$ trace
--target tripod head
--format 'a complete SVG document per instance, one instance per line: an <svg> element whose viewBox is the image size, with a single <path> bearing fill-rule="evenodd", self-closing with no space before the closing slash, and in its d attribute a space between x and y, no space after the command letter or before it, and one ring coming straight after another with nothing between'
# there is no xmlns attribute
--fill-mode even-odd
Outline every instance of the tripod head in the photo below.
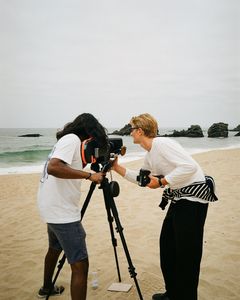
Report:
<svg viewBox="0 0 240 300"><path fill-rule="evenodd" d="M116 181L111 181L110 183L108 179L105 175L100 185L99 189L103 189L105 187L103 186L109 185L109 190L112 197L116 197L118 196L120 192L120 188L118 182ZM92 170L96 172L100 172L100 171L104 173L109 172L112 166L112 161L109 160L109 161L101 163L101 166L100 164L96 162L91 164L91 170Z"/></svg>
<svg viewBox="0 0 240 300"><path fill-rule="evenodd" d="M96 172L100 172L100 171L104 173L108 172L111 168L112 167L112 163L109 159L109 161L103 162L101 164L97 162L92 163L91 166L91 170L95 171Z"/></svg>

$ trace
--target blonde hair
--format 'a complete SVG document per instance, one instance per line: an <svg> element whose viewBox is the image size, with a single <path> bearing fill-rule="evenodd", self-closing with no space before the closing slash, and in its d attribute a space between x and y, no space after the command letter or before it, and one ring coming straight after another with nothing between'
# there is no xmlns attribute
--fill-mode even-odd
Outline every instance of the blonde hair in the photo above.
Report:
<svg viewBox="0 0 240 300"><path fill-rule="evenodd" d="M149 114L147 113L145 113L131 118L130 123L131 125L132 123L133 127L141 128L146 136L152 138L156 137L158 132L158 124L155 118Z"/></svg>

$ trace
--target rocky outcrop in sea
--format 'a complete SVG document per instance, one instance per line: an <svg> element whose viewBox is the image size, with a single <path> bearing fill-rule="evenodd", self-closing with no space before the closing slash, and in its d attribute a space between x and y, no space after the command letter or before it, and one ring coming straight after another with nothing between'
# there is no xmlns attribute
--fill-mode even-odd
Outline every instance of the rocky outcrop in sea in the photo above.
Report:
<svg viewBox="0 0 240 300"><path fill-rule="evenodd" d="M215 123L209 128L207 132L208 136L208 137L212 138L223 137L228 137L228 124L221 122L217 123Z"/></svg>
<svg viewBox="0 0 240 300"><path fill-rule="evenodd" d="M131 126L130 124L126 124L124 127L119 130L116 130L111 133L108 134L111 135L118 135L122 136L126 135L130 135L131 131Z"/></svg>
<svg viewBox="0 0 240 300"><path fill-rule="evenodd" d="M203 132L200 126L198 125L191 125L191 127L186 130L182 130L180 131L174 130L172 134L159 135L159 136L170 137L204 137ZM126 124L124 127L119 130L116 130L111 133L108 134L111 135L118 135L122 136L126 135L130 135L131 131L131 126L130 124Z"/></svg>
<svg viewBox="0 0 240 300"><path fill-rule="evenodd" d="M172 134L167 134L161 136L170 137L204 137L203 132L200 126L198 125L192 125L186 130L182 130L180 131L174 130Z"/></svg>
<svg viewBox="0 0 240 300"><path fill-rule="evenodd" d="M36 133L38 134L26 134L20 135L17 137L39 137L43 135Z"/></svg>
<svg viewBox="0 0 240 300"><path fill-rule="evenodd" d="M177 131L179 130L173 130L173 132L169 134L163 134L165 135L158 134L158 136L169 137L191 137L195 138L204 137L203 131L201 127L198 125L191 125L187 130L183 130ZM209 138L229 137L228 136L228 124L227 124L223 122L218 122L220 123L215 123L211 125L207 131L207 134ZM116 130L111 133L108 134L110 135L119 135L121 136L130 135L131 131L131 125L127 123L124 127L119 130ZM240 126L239 124L237 127L231 130L232 131L239 131L235 136L240 136Z"/></svg>
<svg viewBox="0 0 240 300"><path fill-rule="evenodd" d="M229 131L233 131L231 132L238 131L238 133L233 136L240 136L240 124L238 125L234 128L232 129L227 130Z"/></svg>
<svg viewBox="0 0 240 300"><path fill-rule="evenodd" d="M229 129L229 131L236 131L240 132L240 123L239 125L232 129Z"/></svg>

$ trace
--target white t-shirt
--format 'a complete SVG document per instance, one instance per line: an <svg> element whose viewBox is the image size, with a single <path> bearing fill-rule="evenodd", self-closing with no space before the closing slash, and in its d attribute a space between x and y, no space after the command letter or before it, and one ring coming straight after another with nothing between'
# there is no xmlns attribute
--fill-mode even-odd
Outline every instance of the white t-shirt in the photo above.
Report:
<svg viewBox="0 0 240 300"><path fill-rule="evenodd" d="M41 217L47 223L53 223L57 224L74 222L80 220L80 209L79 205L80 195L81 179L63 179L47 174L47 166L50 159L57 158L65 162L72 168L80 170L83 168L80 152L81 141L76 134L67 134L58 140L49 156L44 168L44 169L40 183L38 194L38 205Z"/></svg>
<svg viewBox="0 0 240 300"><path fill-rule="evenodd" d="M205 181L205 177L203 172L199 165L183 147L178 143L172 139L165 137L157 137L153 139L151 150L145 155L144 162L142 168L151 171L151 175L164 175L168 183L170 188L175 189L181 188L190 184L197 182ZM132 182L136 183L136 177L138 174L138 172L127 169L126 171L125 178ZM183 197L193 201L198 201L204 203L209 203L205 200L193 197Z"/></svg>

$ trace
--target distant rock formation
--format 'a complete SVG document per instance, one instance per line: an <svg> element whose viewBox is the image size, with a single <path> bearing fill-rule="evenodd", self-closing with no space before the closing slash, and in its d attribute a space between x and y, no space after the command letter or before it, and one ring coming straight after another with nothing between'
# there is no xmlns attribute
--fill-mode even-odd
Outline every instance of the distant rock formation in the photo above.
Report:
<svg viewBox="0 0 240 300"><path fill-rule="evenodd" d="M240 136L240 130L238 133L233 136Z"/></svg>
<svg viewBox="0 0 240 300"><path fill-rule="evenodd" d="M182 130L180 131L174 130L172 134L166 134L162 136L166 137L204 137L203 132L200 126L198 125L192 125L186 130Z"/></svg>
<svg viewBox="0 0 240 300"><path fill-rule="evenodd" d="M43 135L40 134L26 134L22 135L17 136L19 137L39 137Z"/></svg>
<svg viewBox="0 0 240 300"><path fill-rule="evenodd" d="M229 131L236 131L240 132L240 123L238 126L233 129L229 129Z"/></svg>
<svg viewBox="0 0 240 300"><path fill-rule="evenodd" d="M228 124L221 122L217 123L215 123L209 128L207 134L208 132L208 137L212 138L219 137L228 137Z"/></svg>
<svg viewBox="0 0 240 300"><path fill-rule="evenodd" d="M180 131L174 130L172 134L168 134L162 135L160 136L169 137L204 137L203 132L200 126L198 125L191 125L191 127L186 130L182 130ZM126 135L130 135L131 131L131 126L130 124L126 124L124 127L119 130L116 130L111 133L108 134L111 135L118 135L122 136ZM158 134L159 136L159 133Z"/></svg>
<svg viewBox="0 0 240 300"><path fill-rule="evenodd" d="M126 135L130 135L131 131L131 126L130 124L126 124L124 127L119 130L116 130L111 133L108 134L111 135L118 135L122 136Z"/></svg>

